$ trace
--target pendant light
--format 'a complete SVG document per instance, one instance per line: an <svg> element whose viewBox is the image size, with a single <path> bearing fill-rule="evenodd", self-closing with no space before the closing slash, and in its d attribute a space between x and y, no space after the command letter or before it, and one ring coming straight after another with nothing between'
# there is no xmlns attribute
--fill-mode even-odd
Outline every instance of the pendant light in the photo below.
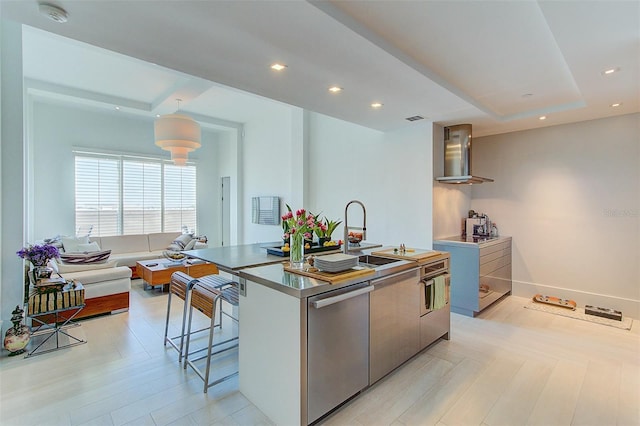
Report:
<svg viewBox="0 0 640 426"><path fill-rule="evenodd" d="M186 164L188 157L188 153L193 151L201 146L201 132L200 125L190 117L180 114L171 114L162 116L154 122L155 144L161 148L171 152L171 157L175 165L182 166ZM177 99L179 108L180 99Z"/></svg>

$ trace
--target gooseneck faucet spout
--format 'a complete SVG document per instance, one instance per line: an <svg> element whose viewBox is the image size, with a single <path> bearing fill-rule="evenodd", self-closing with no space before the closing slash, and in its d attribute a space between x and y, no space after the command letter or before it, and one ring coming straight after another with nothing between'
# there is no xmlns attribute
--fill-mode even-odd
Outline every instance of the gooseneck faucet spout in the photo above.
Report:
<svg viewBox="0 0 640 426"><path fill-rule="evenodd" d="M343 251L345 254L348 253L348 245L349 243L348 239L349 229L362 230L362 240L366 240L366 209L364 205L361 201L353 200L348 202L345 208L344 219L344 228ZM362 227L349 227L348 222L348 210L349 206L354 203L358 204L362 207L363 213L363 223Z"/></svg>

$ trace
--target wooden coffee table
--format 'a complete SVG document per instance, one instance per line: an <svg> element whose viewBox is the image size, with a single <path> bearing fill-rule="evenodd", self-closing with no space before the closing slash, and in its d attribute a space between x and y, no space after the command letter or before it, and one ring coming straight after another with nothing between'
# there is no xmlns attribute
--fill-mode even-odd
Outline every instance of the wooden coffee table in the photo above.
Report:
<svg viewBox="0 0 640 426"><path fill-rule="evenodd" d="M173 273L179 271L183 272L192 277L197 278L207 275L216 274L219 272L217 267L214 263L193 260L194 259L188 259L176 265L176 262L165 258L157 259L138 261L136 267L138 276L142 278L146 289L148 285L150 288L161 285L165 286L169 284ZM193 265L188 261L194 261Z"/></svg>

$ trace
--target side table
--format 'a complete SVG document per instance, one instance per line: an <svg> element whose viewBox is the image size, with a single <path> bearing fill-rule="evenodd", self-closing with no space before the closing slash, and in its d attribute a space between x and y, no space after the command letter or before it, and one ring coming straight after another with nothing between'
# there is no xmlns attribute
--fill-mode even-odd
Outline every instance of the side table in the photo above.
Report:
<svg viewBox="0 0 640 426"><path fill-rule="evenodd" d="M27 317L32 320L31 331L32 336L49 335L26 355L25 358L46 353L53 351L86 343L86 341L75 337L66 332L66 329L80 326L80 324L72 321L75 316L84 308L84 287L78 282L66 284L61 290L41 293L31 286L27 306ZM55 336L55 347L48 349L41 349L45 343ZM60 334L69 337L69 343L60 344Z"/></svg>

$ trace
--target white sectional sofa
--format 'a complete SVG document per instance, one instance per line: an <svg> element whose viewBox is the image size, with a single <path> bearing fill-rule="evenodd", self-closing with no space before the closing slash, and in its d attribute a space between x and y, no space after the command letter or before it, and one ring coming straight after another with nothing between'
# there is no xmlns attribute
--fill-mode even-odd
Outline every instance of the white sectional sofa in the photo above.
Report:
<svg viewBox="0 0 640 426"><path fill-rule="evenodd" d="M117 261L109 261L99 264L67 265L54 260L50 262L53 268L66 279L72 279L81 283L85 289L85 307L75 318L82 318L102 314L123 312L129 310L129 295L131 287L132 270L126 266L117 266Z"/></svg>
<svg viewBox="0 0 640 426"><path fill-rule="evenodd" d="M102 250L111 250L111 255L109 260L118 260L118 266L127 266L134 269L138 260L146 260L163 257L163 252L182 234L179 232L168 232L166 233L158 233L95 237L90 238L91 241L97 242Z"/></svg>
<svg viewBox="0 0 640 426"><path fill-rule="evenodd" d="M115 313L127 311L129 307L129 294L131 286L131 279L135 271L136 261L163 257L163 252L171 247L173 242L181 236L181 232L168 232L166 233L157 233L99 237L93 237L89 240L98 244L100 250L112 250L108 261L100 263L78 264L65 264L60 261L52 261L54 269L67 279L73 279L82 283L85 289L85 308L78 314L77 318L81 318L106 313ZM206 248L206 244L200 243L196 248ZM67 247L63 249L68 252Z"/></svg>

